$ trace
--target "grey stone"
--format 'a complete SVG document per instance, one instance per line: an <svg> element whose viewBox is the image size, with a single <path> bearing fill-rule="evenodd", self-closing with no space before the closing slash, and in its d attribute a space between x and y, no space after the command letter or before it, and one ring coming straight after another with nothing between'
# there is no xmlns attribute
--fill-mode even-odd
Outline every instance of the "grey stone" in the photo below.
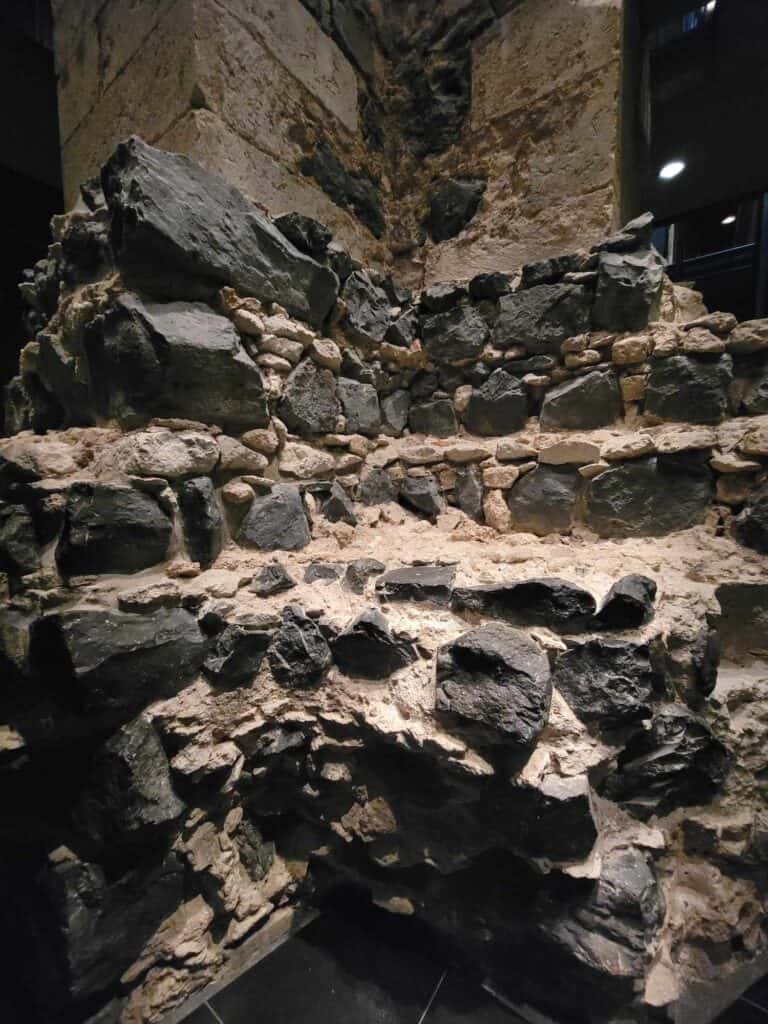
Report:
<svg viewBox="0 0 768 1024"><path fill-rule="evenodd" d="M213 646L204 663L205 672L217 685L238 686L248 684L259 670L272 639L272 634L262 628L245 623L233 623L226 626L218 635Z"/></svg>
<svg viewBox="0 0 768 1024"><path fill-rule="evenodd" d="M627 223L620 231L613 234L591 247L591 253L608 252L626 252L638 249L647 249L650 245L653 232L654 215L650 212L645 212Z"/></svg>
<svg viewBox="0 0 768 1024"><path fill-rule="evenodd" d="M322 262L332 238L330 230L318 221L300 213L292 212L276 218L273 223L296 249L315 260Z"/></svg>
<svg viewBox="0 0 768 1024"><path fill-rule="evenodd" d="M764 371L759 377L751 381L746 390L743 399L743 405L745 412L749 415L760 415L768 413L768 371Z"/></svg>
<svg viewBox="0 0 768 1024"><path fill-rule="evenodd" d="M401 314L389 324L384 340L392 344L403 347L410 347L417 335L418 327L418 315L415 308L410 308Z"/></svg>
<svg viewBox="0 0 768 1024"><path fill-rule="evenodd" d="M599 259L598 280L592 317L594 328L620 332L641 330L650 322L658 319L665 264L663 259L653 248L644 251L628 254L601 252Z"/></svg>
<svg viewBox="0 0 768 1024"><path fill-rule="evenodd" d="M467 632L439 650L436 665L437 692L436 709L464 726L477 731L479 742L495 743L504 742L524 747L531 747L547 722L552 694L548 659L542 649L523 632L501 623L491 623Z"/></svg>
<svg viewBox="0 0 768 1024"><path fill-rule="evenodd" d="M344 285L341 297L347 310L341 321L341 326L346 335L353 341L365 345L379 344L384 338L390 325L390 301L384 289L375 285L368 274L362 271L356 271L349 276Z"/></svg>
<svg viewBox="0 0 768 1024"><path fill-rule="evenodd" d="M720 639L723 655L734 661L747 660L755 656L764 657L768 651L768 583L752 582L720 583L715 592L715 596L720 605L721 613L716 625Z"/></svg>
<svg viewBox="0 0 768 1024"><path fill-rule="evenodd" d="M647 412L661 419L694 423L718 423L728 415L728 391L733 378L731 357L727 354L715 359L698 358L682 355L675 355L664 359L654 360L646 383L645 408Z"/></svg>
<svg viewBox="0 0 768 1024"><path fill-rule="evenodd" d="M443 312L431 314L421 319L421 333L423 346L428 355L436 361L447 362L459 361L476 358L481 353L489 335L489 328L479 312L468 304L460 304Z"/></svg>
<svg viewBox="0 0 768 1024"><path fill-rule="evenodd" d="M499 314L493 330L493 343L498 347L503 348L523 344L531 354L550 353L559 353L561 343L568 338L588 331L590 327L591 296L583 287L571 284L538 285L502 296L499 301Z"/></svg>
<svg viewBox="0 0 768 1024"><path fill-rule="evenodd" d="M467 407L462 416L465 425L470 432L484 436L503 435L521 429L527 418L527 399L524 387L520 381L502 369L497 369L478 387L473 388Z"/></svg>
<svg viewBox="0 0 768 1024"><path fill-rule="evenodd" d="M338 206L350 210L358 220L368 228L375 237L381 237L385 228L379 186L370 175L364 172L354 172L347 169L325 139L320 139L312 154L302 159L299 166L302 173L311 176ZM370 47L370 38L367 42Z"/></svg>
<svg viewBox="0 0 768 1024"><path fill-rule="evenodd" d="M333 658L343 673L351 676L372 679L382 679L413 662L417 656L411 639L404 634L392 632L385 617L375 609L368 609L356 617L332 642Z"/></svg>
<svg viewBox="0 0 768 1024"><path fill-rule="evenodd" d="M454 435L459 431L452 400L445 398L410 405L409 424L412 433L430 435L436 437L449 437Z"/></svg>
<svg viewBox="0 0 768 1024"><path fill-rule="evenodd" d="M438 313L447 311L465 300L467 295L467 290L465 286L454 283L437 283L423 291L420 297L420 308L427 313Z"/></svg>
<svg viewBox="0 0 768 1024"><path fill-rule="evenodd" d="M768 553L768 484L763 484L756 492L752 494L745 508L736 518L733 525L734 535L740 543L761 553Z"/></svg>
<svg viewBox="0 0 768 1024"><path fill-rule="evenodd" d="M379 598L386 601L408 601L425 602L441 606L449 604L456 572L455 566L424 565L400 568L385 573L376 581L376 593Z"/></svg>
<svg viewBox="0 0 768 1024"><path fill-rule="evenodd" d="M266 597L292 589L297 584L284 565L278 562L273 562L265 566L254 575L249 589L261 597Z"/></svg>
<svg viewBox="0 0 768 1024"><path fill-rule="evenodd" d="M331 651L317 623L310 619L299 605L290 605L284 608L282 625L275 636L267 655L273 677L281 685L291 688L304 688L318 683L332 662Z"/></svg>
<svg viewBox="0 0 768 1024"><path fill-rule="evenodd" d="M372 469L362 475L358 488L357 497L360 502L368 506L387 503L398 499L398 485L385 469Z"/></svg>
<svg viewBox="0 0 768 1024"><path fill-rule="evenodd" d="M348 378L340 377L337 386L337 392L347 424L347 433L357 433L371 436L378 434L381 424L381 414L377 392L373 385L354 380Z"/></svg>
<svg viewBox="0 0 768 1024"><path fill-rule="evenodd" d="M474 587L454 588L451 605L454 610L475 612L519 625L545 626L557 632L579 632L588 627L596 610L596 604L592 595L583 588L556 577L531 579L518 582L485 585Z"/></svg>
<svg viewBox="0 0 768 1024"><path fill-rule="evenodd" d="M411 401L410 393L405 389L399 389L381 399L380 403L382 419L382 433L394 436L399 436L407 425Z"/></svg>
<svg viewBox="0 0 768 1024"><path fill-rule="evenodd" d="M183 519L184 535L190 558L205 568L216 559L221 551L223 542L223 514L212 482L209 477L197 477L182 482L178 487L178 500Z"/></svg>
<svg viewBox="0 0 768 1024"><path fill-rule="evenodd" d="M638 574L628 574L611 586L596 617L596 623L600 628L613 629L636 629L651 619L654 613L654 605L657 589L654 579Z"/></svg>
<svg viewBox="0 0 768 1024"><path fill-rule="evenodd" d="M345 587L355 593L362 594L365 589L366 582L370 576L376 576L385 571L385 565L376 559L368 558L362 558L354 560L348 564L344 578Z"/></svg>
<svg viewBox="0 0 768 1024"><path fill-rule="evenodd" d="M542 285L548 285L560 283L567 272L578 272L583 269L584 256L580 254L567 254L526 264L522 267L520 287L526 289Z"/></svg>
<svg viewBox="0 0 768 1024"><path fill-rule="evenodd" d="M617 380L613 371L592 371L584 375L567 381L547 391L542 404L541 417L542 429L594 429L612 424L621 415L622 405Z"/></svg>
<svg viewBox="0 0 768 1024"><path fill-rule="evenodd" d="M313 563L306 567L303 578L305 583L314 583L319 581L330 582L339 580L345 570L343 563L317 563Z"/></svg>
<svg viewBox="0 0 768 1024"><path fill-rule="evenodd" d="M344 522L352 526L357 525L357 519L352 501L347 493L339 483L334 481L326 498L321 501L321 510L326 519L332 522Z"/></svg>
<svg viewBox="0 0 768 1024"><path fill-rule="evenodd" d="M571 647L558 657L553 674L553 685L565 699L574 713L584 722L607 728L615 728L649 718L652 712L652 701L656 679L651 664L648 645L593 639Z"/></svg>
<svg viewBox="0 0 768 1024"><path fill-rule="evenodd" d="M401 502L414 511L434 520L444 508L444 503L433 477L410 477L406 476L399 482L398 495Z"/></svg>
<svg viewBox="0 0 768 1024"><path fill-rule="evenodd" d="M430 199L430 210L427 222L427 228L433 241L440 242L454 237L459 234L474 217L486 188L486 181L479 179L447 179L437 189Z"/></svg>
<svg viewBox="0 0 768 1024"><path fill-rule="evenodd" d="M0 571L16 575L25 575L36 571L41 567L37 541L32 517L24 505L0 505Z"/></svg>
<svg viewBox="0 0 768 1024"><path fill-rule="evenodd" d="M519 479L508 493L507 502L511 512L515 529L544 536L550 533L569 533L574 523L576 502L583 482L577 470L569 466L540 465Z"/></svg>
<svg viewBox="0 0 768 1024"><path fill-rule="evenodd" d="M279 303L293 315L319 327L333 307L339 286L335 275L297 250L240 192L184 156L153 148L135 136L118 146L102 170L102 185L111 216L111 244L124 278L141 290L163 299L210 299L221 285L231 285L241 294Z"/></svg>
<svg viewBox="0 0 768 1024"><path fill-rule="evenodd" d="M298 486L281 484L274 486L270 493L255 498L241 524L237 539L241 545L267 551L276 550L299 550L311 541L309 527Z"/></svg>
<svg viewBox="0 0 768 1024"><path fill-rule="evenodd" d="M337 397L336 378L331 370L318 366L313 360L306 358L287 377L284 393L278 409L280 417L289 429L303 435L312 435L333 432L336 428L337 421L340 413L340 405Z"/></svg>
<svg viewBox="0 0 768 1024"><path fill-rule="evenodd" d="M480 522L483 518L483 500L484 490L481 471L477 466L473 465L456 467L456 480L455 493L458 506L467 516Z"/></svg>
<svg viewBox="0 0 768 1024"><path fill-rule="evenodd" d="M511 280L507 274L495 272L493 273L481 273L472 278L469 283L469 294L473 300L495 300L512 291Z"/></svg>

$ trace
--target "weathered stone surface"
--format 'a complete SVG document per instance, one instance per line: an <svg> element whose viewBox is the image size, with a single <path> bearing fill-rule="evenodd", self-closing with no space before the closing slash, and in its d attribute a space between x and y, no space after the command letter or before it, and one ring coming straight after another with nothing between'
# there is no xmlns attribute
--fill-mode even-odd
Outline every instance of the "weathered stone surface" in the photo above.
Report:
<svg viewBox="0 0 768 1024"><path fill-rule="evenodd" d="M119 145L102 172L102 185L112 218L111 244L125 278L142 290L163 299L209 299L221 285L230 285L240 293L279 303L295 316L320 326L335 302L339 282L333 273L302 254L238 191L183 156L157 150L135 137Z"/></svg>
<svg viewBox="0 0 768 1024"><path fill-rule="evenodd" d="M303 578L305 583L314 583L320 581L327 582L331 582L339 580L343 573L345 568L343 563L316 562L306 567Z"/></svg>
<svg viewBox="0 0 768 1024"><path fill-rule="evenodd" d="M94 461L93 472L99 475L113 472L146 477L160 477L170 480L210 473L218 463L220 454L216 441L207 433L188 431L148 430L129 433L103 449Z"/></svg>
<svg viewBox="0 0 768 1024"><path fill-rule="evenodd" d="M305 435L327 433L335 430L340 408L336 392L336 379L332 371L320 367L310 359L305 359L292 371L286 382L284 394L279 406L279 415L289 429Z"/></svg>
<svg viewBox="0 0 768 1024"><path fill-rule="evenodd" d="M174 824L186 807L173 790L167 759L157 732L151 723L140 717L124 726L96 752L90 774L75 811L76 822L99 842L109 844L146 842L155 833Z"/></svg>
<svg viewBox="0 0 768 1024"><path fill-rule="evenodd" d="M348 564L344 577L344 585L353 592L360 594L364 592L368 577L377 576L385 570L385 564L373 558L361 558L354 560Z"/></svg>
<svg viewBox="0 0 768 1024"><path fill-rule="evenodd" d="M646 818L653 814L665 814L676 807L706 803L714 796L723 780L729 759L728 751L711 733L706 725L689 712L678 706L669 706L661 709L655 714L648 729L640 730L633 735L620 755L616 772L606 778L602 788L604 795L619 802L639 818Z"/></svg>
<svg viewBox="0 0 768 1024"><path fill-rule="evenodd" d="M297 213L288 213L276 218L273 222L277 228L296 249L315 260L322 262L332 238L331 232L320 222L310 217Z"/></svg>
<svg viewBox="0 0 768 1024"><path fill-rule="evenodd" d="M527 400L524 387L518 379L502 369L496 369L479 388L473 388L469 401L462 417L465 425L470 432L486 436L500 435L518 430L524 425L527 414Z"/></svg>
<svg viewBox="0 0 768 1024"><path fill-rule="evenodd" d="M541 409L541 424L543 429L594 429L612 424L621 415L622 405L616 377L612 371L595 371L564 382L546 392Z"/></svg>
<svg viewBox="0 0 768 1024"><path fill-rule="evenodd" d="M337 394L342 406L342 410L347 422L347 431L353 433L374 436L379 432L381 425L381 413L377 391L372 385L340 376L337 385Z"/></svg>
<svg viewBox="0 0 768 1024"><path fill-rule="evenodd" d="M595 600L589 592L578 586L558 578L540 578L505 584L492 584L474 587L454 588L451 605L455 610L477 612L518 625L545 626L559 632L576 632L584 630L588 625L596 609Z"/></svg>
<svg viewBox="0 0 768 1024"><path fill-rule="evenodd" d="M584 722L607 728L616 728L651 716L655 677L651 665L648 645L594 639L572 647L558 658L553 674L552 684L560 692L576 715Z"/></svg>
<svg viewBox="0 0 768 1024"><path fill-rule="evenodd" d="M342 291L341 298L346 308L341 324L343 330L352 341L365 345L379 344L384 338L390 325L390 301L385 291L374 284L370 277L364 271L356 271L349 276Z"/></svg>
<svg viewBox="0 0 768 1024"><path fill-rule="evenodd" d="M61 572L66 575L97 573L134 573L155 564L164 558L172 533L172 523L152 497L126 486L116 485L77 483L70 488L65 511L63 531L56 549L56 560Z"/></svg>
<svg viewBox="0 0 768 1024"><path fill-rule="evenodd" d="M391 630L385 617L375 609L368 609L359 615L333 640L331 645L335 662L345 674L361 678L382 679L403 668L415 660L416 654L410 637Z"/></svg>
<svg viewBox="0 0 768 1024"><path fill-rule="evenodd" d="M756 415L768 413L768 370L764 370L762 374L750 382L744 394L743 401L744 410L750 415Z"/></svg>
<svg viewBox="0 0 768 1024"><path fill-rule="evenodd" d="M573 526L576 501L584 481L573 467L540 465L531 472L522 477L509 492L507 500L515 530L535 533L542 536L551 533L568 533Z"/></svg>
<svg viewBox="0 0 768 1024"><path fill-rule="evenodd" d="M411 401L410 392L404 389L398 389L390 395L382 398L380 402L382 421L382 433L399 436L407 425Z"/></svg>
<svg viewBox="0 0 768 1024"><path fill-rule="evenodd" d="M339 483L334 481L327 496L321 502L320 507L323 515L331 522L343 522L354 527L357 523L357 518L352 501L347 493Z"/></svg>
<svg viewBox="0 0 768 1024"><path fill-rule="evenodd" d="M377 505L397 500L398 494L398 485L385 469L372 469L361 476L360 483L358 487L357 497L359 501L366 505Z"/></svg>
<svg viewBox="0 0 768 1024"><path fill-rule="evenodd" d="M468 291L464 285L453 282L446 282L432 285L424 290L421 295L419 304L422 313L441 313L453 308L466 301Z"/></svg>
<svg viewBox="0 0 768 1024"><path fill-rule="evenodd" d="M246 547L254 547L265 551L278 550L297 550L306 546L310 540L309 527L298 487L282 484L274 486L270 493L256 498L252 504L241 525L237 538L239 543Z"/></svg>
<svg viewBox="0 0 768 1024"><path fill-rule="evenodd" d="M601 252L600 257L597 288L592 316L594 326L598 329L617 331L638 331L658 318L664 272L664 260L654 249L641 252L623 254L612 252Z"/></svg>
<svg viewBox="0 0 768 1024"><path fill-rule="evenodd" d="M0 571L18 575L25 575L36 571L41 566L33 519L24 505L0 505Z"/></svg>
<svg viewBox="0 0 768 1024"><path fill-rule="evenodd" d="M558 353L563 340L585 332L590 329L590 296L581 286L569 284L536 286L502 296L499 301L499 314L493 330L493 344L501 348L508 348L513 345L524 345L529 353Z"/></svg>
<svg viewBox="0 0 768 1024"><path fill-rule="evenodd" d="M504 742L525 747L532 745L546 724L552 693L549 664L545 652L523 632L501 623L486 624L463 634L450 644L441 648L437 657L437 710L478 731L481 742L497 743Z"/></svg>
<svg viewBox="0 0 768 1024"><path fill-rule="evenodd" d="M278 562L274 562L265 566L255 574L249 589L261 597L269 596L289 590L297 585L285 566Z"/></svg>
<svg viewBox="0 0 768 1024"><path fill-rule="evenodd" d="M697 359L682 355L677 355L661 360L654 360L646 385L645 403L647 412L662 419L695 423L716 423L724 419L728 411L728 389L732 379L732 361L729 355L712 360Z"/></svg>
<svg viewBox="0 0 768 1024"><path fill-rule="evenodd" d="M449 605L456 572L455 566L419 565L392 570L379 577L376 583L376 595L387 601L407 601L426 602L438 605Z"/></svg>
<svg viewBox="0 0 768 1024"><path fill-rule="evenodd" d="M520 288L527 289L542 285L551 285L561 282L565 274L578 272L586 259L586 255L573 253L524 264L521 273Z"/></svg>
<svg viewBox="0 0 768 1024"><path fill-rule="evenodd" d="M737 325L733 324L733 329L728 337L727 344L728 351L739 354L749 354L768 349L768 319L758 319L743 322Z"/></svg>
<svg viewBox="0 0 768 1024"><path fill-rule="evenodd" d="M46 616L33 629L32 646L33 659L44 672L48 670L61 688L70 687L87 714L103 714L124 719L150 701L174 694L184 686L199 668L205 655L206 645L195 619L188 611L178 608L157 610L149 615L126 614L118 611L72 610Z"/></svg>
<svg viewBox="0 0 768 1024"><path fill-rule="evenodd" d="M331 651L317 623L308 617L299 605L290 605L284 608L282 625L276 634L267 654L273 677L281 685L292 688L303 688L317 684L331 664Z"/></svg>
<svg viewBox="0 0 768 1024"><path fill-rule="evenodd" d="M512 291L511 280L507 274L496 272L492 273L480 273L469 281L469 294L475 301L484 300L495 300Z"/></svg>
<svg viewBox="0 0 768 1024"><path fill-rule="evenodd" d="M315 179L322 189L337 205L350 210L358 220L368 228L375 237L381 237L384 231L384 221L381 206L381 197L377 184L368 173L350 171L342 162L325 139L321 139L316 145L313 153L300 162L301 171Z"/></svg>
<svg viewBox="0 0 768 1024"><path fill-rule="evenodd" d="M459 304L443 312L430 314L421 319L421 333L423 346L428 355L439 362L452 362L476 358L481 352L489 336L489 329L485 321L475 308L466 304Z"/></svg>
<svg viewBox="0 0 768 1024"><path fill-rule="evenodd" d="M746 546L762 553L768 553L768 484L763 484L750 498L749 502L734 522L734 534L739 541Z"/></svg>
<svg viewBox="0 0 768 1024"><path fill-rule="evenodd" d="M435 519L444 507L444 502L439 492L434 477L404 477L400 482L397 493L401 502L411 509L431 519Z"/></svg>
<svg viewBox="0 0 768 1024"><path fill-rule="evenodd" d="M486 187L486 181L478 179L448 179L440 185L430 199L430 210L427 222L427 228L433 240L439 242L452 238L459 234L475 215Z"/></svg>
<svg viewBox="0 0 768 1024"><path fill-rule="evenodd" d="M623 577L611 586L596 616L596 621L601 628L616 629L634 629L649 621L654 613L654 605L657 589L656 582L651 578L637 574L630 574Z"/></svg>
<svg viewBox="0 0 768 1024"><path fill-rule="evenodd" d="M717 627L724 657L737 661L754 656L765 657L768 647L768 583L748 582L720 583L714 593L720 605L721 614Z"/></svg>
<svg viewBox="0 0 768 1024"><path fill-rule="evenodd" d="M459 431L452 400L445 398L410 405L408 422L412 433L430 435L434 437L451 437Z"/></svg>
<svg viewBox="0 0 768 1024"><path fill-rule="evenodd" d="M298 442L290 441L285 444L280 454L279 465L281 474L305 480L313 478L329 477L333 472L335 465L335 460L331 454L309 445Z"/></svg>
<svg viewBox="0 0 768 1024"><path fill-rule="evenodd" d="M713 488L709 475L685 470L685 466L667 465L661 457L648 457L613 466L590 481L586 493L585 517L587 524L601 536L659 536L678 530L686 529L702 521L712 498Z"/></svg>
<svg viewBox="0 0 768 1024"><path fill-rule="evenodd" d="M219 685L235 686L248 684L260 667L272 639L272 634L257 626L252 626L247 623L235 623L227 626L217 637L214 644L204 663L204 668L207 675Z"/></svg>
<svg viewBox="0 0 768 1024"><path fill-rule="evenodd" d="M458 507L470 518L481 521L483 513L483 495L484 491L481 473L477 466L468 465L466 466L458 466L456 470L456 484L455 491Z"/></svg>
<svg viewBox="0 0 768 1024"><path fill-rule="evenodd" d="M178 500L183 519L184 535L190 558L205 568L219 556L223 542L223 515L211 478L204 476L186 480L178 486Z"/></svg>
<svg viewBox="0 0 768 1024"><path fill-rule="evenodd" d="M268 459L263 455L231 437L222 434L215 439L220 453L220 459L216 468L219 474L245 473L259 475L264 473L268 464Z"/></svg>

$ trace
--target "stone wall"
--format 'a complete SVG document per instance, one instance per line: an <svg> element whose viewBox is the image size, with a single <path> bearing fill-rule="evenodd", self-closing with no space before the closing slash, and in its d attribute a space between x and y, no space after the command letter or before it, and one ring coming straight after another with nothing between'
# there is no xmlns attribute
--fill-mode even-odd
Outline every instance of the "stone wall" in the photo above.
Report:
<svg viewBox="0 0 768 1024"><path fill-rule="evenodd" d="M48 1024L150 1024L214 981L248 940L269 935L335 885L353 882L389 912L419 916L512 1001L555 1018L579 1006L583 1022L707 1024L764 960L768 814L765 791L768 504L767 324L704 311L694 295L666 283L643 217L585 251L526 266L517 282L498 272L412 294L354 261L320 224L296 215L270 221L228 185L190 161L132 140L119 146L85 196L90 208L57 220L54 245L24 283L31 336L9 392L9 434L0 444L0 664L7 684L0 698L0 777L6 784L3 913L25 950L30 1012Z"/></svg>

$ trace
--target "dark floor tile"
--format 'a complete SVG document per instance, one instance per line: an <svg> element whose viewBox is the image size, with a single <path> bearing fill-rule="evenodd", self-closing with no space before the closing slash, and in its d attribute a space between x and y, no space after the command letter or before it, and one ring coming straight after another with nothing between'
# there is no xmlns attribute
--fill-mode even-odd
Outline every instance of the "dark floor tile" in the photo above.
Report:
<svg viewBox="0 0 768 1024"><path fill-rule="evenodd" d="M519 1016L504 1006L481 987L476 979L455 971L451 971L441 986L426 1018L424 1024L525 1024Z"/></svg>
<svg viewBox="0 0 768 1024"><path fill-rule="evenodd" d="M209 1001L225 1024L366 1024L416 1024L443 970L441 963L426 949L415 948L410 933L393 928L390 914L365 923L324 914Z"/></svg>
<svg viewBox="0 0 768 1024"><path fill-rule="evenodd" d="M768 1024L768 1013L755 1006L743 1000L737 1000L725 1013L718 1017L714 1024Z"/></svg>
<svg viewBox="0 0 768 1024"><path fill-rule="evenodd" d="M205 1004L203 1004L189 1016L184 1018L183 1024L217 1024L215 1016Z"/></svg>
<svg viewBox="0 0 768 1024"><path fill-rule="evenodd" d="M748 991L744 993L744 997L752 1002L757 1004L764 1008L768 1009L768 976L766 976L752 986Z"/></svg>

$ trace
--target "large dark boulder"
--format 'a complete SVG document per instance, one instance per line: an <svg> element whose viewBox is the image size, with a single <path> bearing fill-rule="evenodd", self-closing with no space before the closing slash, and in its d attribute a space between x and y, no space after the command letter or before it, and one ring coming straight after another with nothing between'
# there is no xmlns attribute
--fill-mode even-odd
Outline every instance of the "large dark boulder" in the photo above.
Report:
<svg viewBox="0 0 768 1024"><path fill-rule="evenodd" d="M661 419L694 423L718 423L728 415L728 393L733 377L731 355L725 355L712 359L675 355L667 358L654 360L646 385L645 408L647 412Z"/></svg>
<svg viewBox="0 0 768 1024"><path fill-rule="evenodd" d="M471 305L461 303L442 312L430 314L421 318L421 333L424 349L431 358L439 362L454 362L477 358L489 337L489 329L486 322L478 311Z"/></svg>
<svg viewBox="0 0 768 1024"><path fill-rule="evenodd" d="M611 586L594 621L599 628L620 630L637 628L646 622L653 616L657 585L653 579L639 574L628 574Z"/></svg>
<svg viewBox="0 0 768 1024"><path fill-rule="evenodd" d="M223 541L223 516L212 481L208 476L187 479L178 486L178 498L183 520L184 537L190 558L205 567L215 560L221 550Z"/></svg>
<svg viewBox="0 0 768 1024"><path fill-rule="evenodd" d="M407 601L426 602L438 605L445 605L449 603L456 572L455 566L421 565L400 568L385 573L376 580L376 594L384 601Z"/></svg>
<svg viewBox="0 0 768 1024"><path fill-rule="evenodd" d="M305 359L293 370L287 379L282 399L279 405L279 415L289 429L305 436L326 433L335 431L341 408L337 396L337 385L336 378L330 369L320 367L310 359Z"/></svg>
<svg viewBox="0 0 768 1024"><path fill-rule="evenodd" d="M330 648L318 624L307 616L299 605L288 605L283 611L283 622L267 652L269 666L276 681L285 687L302 688L317 684L331 664L332 660Z"/></svg>
<svg viewBox="0 0 768 1024"><path fill-rule="evenodd" d="M448 179L440 184L430 199L430 209L426 225L433 242L440 242L454 237L459 234L475 215L486 187L486 182L481 179Z"/></svg>
<svg viewBox="0 0 768 1024"><path fill-rule="evenodd" d="M638 817L644 819L654 814L663 815L677 807L703 804L711 800L724 780L730 761L729 753L702 721L680 706L671 705L658 710L649 726L634 733L619 756L616 771L605 779L601 791L602 795L618 802Z"/></svg>
<svg viewBox="0 0 768 1024"><path fill-rule="evenodd" d="M24 505L10 505L0 505L0 571L16 575L25 575L36 571L41 566L37 540L32 516Z"/></svg>
<svg viewBox="0 0 768 1024"><path fill-rule="evenodd" d="M133 287L162 299L211 299L219 287L229 284L242 294L280 303L294 316L320 327L336 300L338 281L334 273L298 251L265 216L237 190L184 156L153 148L135 136L119 145L102 170L102 185L111 216L111 244L123 276Z"/></svg>
<svg viewBox="0 0 768 1024"><path fill-rule="evenodd" d="M589 331L590 325L591 296L582 286L571 284L556 284L536 286L502 296L499 301L499 313L493 331L493 343L498 347L507 348L513 345L524 345L529 353L559 353L561 343L568 338Z"/></svg>
<svg viewBox="0 0 768 1024"><path fill-rule="evenodd" d="M152 700L171 696L184 687L200 667L206 652L206 643L193 615L180 608L156 609L150 616L93 609L70 610L44 616L32 629L32 659L42 676L55 686L58 698L91 714L105 713L107 717L126 718Z"/></svg>
<svg viewBox="0 0 768 1024"><path fill-rule="evenodd" d="M378 345L384 338L390 325L390 308L392 304L383 288L378 287L364 271L356 271L347 278L341 296L346 311L341 321L341 326L347 336L354 342L364 345Z"/></svg>
<svg viewBox="0 0 768 1024"><path fill-rule="evenodd" d="M598 280L593 311L594 328L620 332L640 330L658 318L665 264L663 258L653 248L632 253L601 252L599 259Z"/></svg>
<svg viewBox="0 0 768 1024"><path fill-rule="evenodd" d="M385 617L375 609L368 609L355 618L333 641L331 645L335 662L344 673L351 676L372 679L383 679L416 660L416 655L411 638L391 630Z"/></svg>
<svg viewBox="0 0 768 1024"><path fill-rule="evenodd" d="M661 536L674 531L686 529L702 522L713 495L712 482L708 475L686 470L685 464L667 465L662 457L649 457L630 461L612 467L591 480L586 490L585 521L599 536Z"/></svg>
<svg viewBox="0 0 768 1024"><path fill-rule="evenodd" d="M737 517L733 525L733 532L738 541L748 547L762 553L768 553L768 485L762 485L750 498L745 508Z"/></svg>
<svg viewBox="0 0 768 1024"><path fill-rule="evenodd" d="M77 483L70 488L65 511L63 530L56 549L56 560L61 573L67 576L96 573L134 573L164 560L172 532L172 522L151 496L125 485Z"/></svg>
<svg viewBox="0 0 768 1024"><path fill-rule="evenodd" d="M560 578L528 579L517 583L490 584L474 587L454 588L451 605L455 611L471 611L519 625L546 626L558 632L578 632L587 628L596 609L595 600L589 592Z"/></svg>
<svg viewBox="0 0 768 1024"><path fill-rule="evenodd" d="M542 649L523 632L501 623L491 623L467 632L439 650L437 658L437 710L477 733L478 741L493 743L506 742L525 747L532 745L546 724L551 700L552 689L548 659Z"/></svg>
<svg viewBox="0 0 768 1024"><path fill-rule="evenodd" d="M594 429L610 425L621 416L622 404L616 376L613 371L600 371L596 370L564 382L547 391L543 400L541 412L541 425L543 429Z"/></svg>
<svg viewBox="0 0 768 1024"><path fill-rule="evenodd" d="M315 260L320 261L324 259L329 245L332 239L332 234L326 226L314 219L296 212L291 212L275 218L274 224L278 229L296 249Z"/></svg>
<svg viewBox="0 0 768 1024"><path fill-rule="evenodd" d="M463 420L467 429L472 433L484 436L492 436L503 435L521 429L525 423L527 415L527 401L525 389L520 380L508 373L503 369L497 369L478 387L473 388L468 404L463 414Z"/></svg>
<svg viewBox="0 0 768 1024"><path fill-rule="evenodd" d="M255 498L242 522L237 537L238 543L246 547L254 547L264 551L281 550L299 550L310 542L310 531L299 488L295 485L281 484L274 486L268 494Z"/></svg>
<svg viewBox="0 0 768 1024"><path fill-rule="evenodd" d="M650 717L652 710L652 699L656 680L651 665L649 647L644 644L593 639L574 646L559 656L553 674L553 685L565 699L573 711L583 722L609 728L614 728Z"/></svg>
<svg viewBox="0 0 768 1024"><path fill-rule="evenodd" d="M106 314L96 317L84 332L84 345L88 361L90 398L97 413L131 427L151 416L178 417L213 423L237 433L250 427L266 425L268 418L267 402L259 369L245 350L232 323L202 303L187 302L153 303L124 292Z"/></svg>
<svg viewBox="0 0 768 1024"><path fill-rule="evenodd" d="M508 493L507 502L512 514L514 529L543 536L552 533L569 533L573 525L576 502L584 482L574 467L540 465L519 479Z"/></svg>
<svg viewBox="0 0 768 1024"><path fill-rule="evenodd" d="M346 432L350 434L359 434L374 436L379 432L381 425L381 413L377 391L372 384L366 383L343 377L340 377L337 384L337 394L341 404L343 414L346 419Z"/></svg>
<svg viewBox="0 0 768 1024"><path fill-rule="evenodd" d="M124 726L96 752L90 774L75 811L76 822L90 838L112 846L117 843L139 844L151 840L154 834L169 829L184 811L185 806L173 790L167 757L154 726L141 716Z"/></svg>

